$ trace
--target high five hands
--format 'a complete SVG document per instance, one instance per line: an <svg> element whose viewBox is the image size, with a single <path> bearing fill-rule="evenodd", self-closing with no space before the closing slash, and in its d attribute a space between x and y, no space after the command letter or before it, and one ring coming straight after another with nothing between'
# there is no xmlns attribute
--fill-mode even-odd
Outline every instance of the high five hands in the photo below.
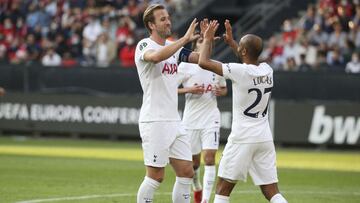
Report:
<svg viewBox="0 0 360 203"><path fill-rule="evenodd" d="M216 24L216 29L214 33L214 35L212 39L215 41L220 39L222 37L216 36L215 37L215 33L218 28L219 24L217 20L210 20L210 21L206 18L205 18L201 21L200 22L200 34L196 33L195 30L198 24L197 19L195 18L190 25L187 31L184 36L189 42L197 39L200 37L204 37L206 31L209 27L211 25L214 29ZM225 29L225 34L223 34L224 42L228 44L229 44L233 43L234 39L233 40L232 28L230 22L226 19L224 23Z"/></svg>
<svg viewBox="0 0 360 203"><path fill-rule="evenodd" d="M204 19L200 22L200 35L204 37L204 35L207 29L212 22L215 21L217 22L217 20L212 20L209 22L210 21L206 18ZM213 41L219 40L222 37L216 36L214 34Z"/></svg>
<svg viewBox="0 0 360 203"><path fill-rule="evenodd" d="M232 31L232 27L229 21L229 20L226 19L224 24L225 28L225 34L223 36L225 43L230 44L234 41Z"/></svg>
<svg viewBox="0 0 360 203"><path fill-rule="evenodd" d="M219 24L217 20L211 20L207 27L207 28L204 33L204 40L214 40L215 38L215 34L219 26Z"/></svg>

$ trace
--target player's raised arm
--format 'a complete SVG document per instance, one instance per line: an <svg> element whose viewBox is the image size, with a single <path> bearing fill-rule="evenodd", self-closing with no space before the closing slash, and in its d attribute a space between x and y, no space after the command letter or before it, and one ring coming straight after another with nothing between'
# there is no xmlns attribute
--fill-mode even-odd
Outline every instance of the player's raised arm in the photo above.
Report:
<svg viewBox="0 0 360 203"><path fill-rule="evenodd" d="M199 26L200 24L200 36L202 39L206 30L209 25L209 20L206 18L205 18L200 22ZM189 57L189 58L188 62L193 63L198 63L199 56L199 52L192 52ZM212 39L215 41L221 38L222 37L216 36Z"/></svg>
<svg viewBox="0 0 360 203"><path fill-rule="evenodd" d="M207 29L204 34L204 40L200 48L200 52L199 61L198 63L201 68L211 71L217 74L223 76L222 65L220 62L214 61L210 59L212 45L216 30L217 30L219 25L217 21L216 20L214 21L210 21L210 23Z"/></svg>
<svg viewBox="0 0 360 203"><path fill-rule="evenodd" d="M236 41L234 40L232 31L232 27L229 21L229 20L226 19L224 24L226 32L225 33L223 36L224 40L224 42L228 44L236 55L237 55L237 53L238 45Z"/></svg>
<svg viewBox="0 0 360 203"><path fill-rule="evenodd" d="M144 55L144 60L149 62L158 63L170 57L186 44L200 37L200 35L194 33L196 27L198 23L196 22L196 18L195 18L190 25L185 35L173 43L169 45L165 46L161 49L156 51L155 50L151 50L147 51Z"/></svg>

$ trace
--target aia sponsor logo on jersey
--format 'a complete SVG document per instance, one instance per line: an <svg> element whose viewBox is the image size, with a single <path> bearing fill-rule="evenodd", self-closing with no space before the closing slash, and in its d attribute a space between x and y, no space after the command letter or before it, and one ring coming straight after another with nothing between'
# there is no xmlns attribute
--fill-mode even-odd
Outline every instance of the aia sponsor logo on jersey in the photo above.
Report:
<svg viewBox="0 0 360 203"><path fill-rule="evenodd" d="M178 69L177 66L178 68L177 64L173 64L165 63L163 67L162 72L164 74L177 74Z"/></svg>
<svg viewBox="0 0 360 203"><path fill-rule="evenodd" d="M204 93L212 92L213 88L214 87L210 84L205 85L207 84L205 84L200 85L203 87L201 88L204 88ZM194 86L198 85L200 84L195 83L194 85L196 85Z"/></svg>

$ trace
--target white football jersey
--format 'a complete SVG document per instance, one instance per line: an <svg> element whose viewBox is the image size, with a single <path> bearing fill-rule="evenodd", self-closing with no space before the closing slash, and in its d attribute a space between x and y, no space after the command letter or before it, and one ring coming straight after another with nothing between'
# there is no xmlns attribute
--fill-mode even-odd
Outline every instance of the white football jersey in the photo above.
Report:
<svg viewBox="0 0 360 203"><path fill-rule="evenodd" d="M183 85L185 88L194 86L195 85L199 85L203 86L205 90L204 94L195 94L187 93L185 96L185 107L183 115L183 124L186 129L200 129L220 127L220 113L217 104L216 96L214 94L215 87L226 87L226 83L225 78L218 75L209 71L205 70L201 68L196 64L186 63L180 63L179 68L179 83Z"/></svg>
<svg viewBox="0 0 360 203"><path fill-rule="evenodd" d="M149 38L145 38L138 43L135 52L135 61L139 77L143 92L143 101L138 122L167 121L181 121L178 111L178 97L177 93L178 83L177 75L178 59L181 49L169 58L156 64L151 62L144 61L144 53L149 50L158 50L164 47L164 46L158 44ZM170 44L170 41L166 41L165 46Z"/></svg>
<svg viewBox="0 0 360 203"><path fill-rule="evenodd" d="M228 139L229 142L238 143L253 143L269 141L273 140L270 127L268 120L268 109L271 92L273 85L273 69L266 63L262 63L257 66L249 64L230 63L222 65L224 78L232 80L233 102L233 114L232 129Z"/></svg>

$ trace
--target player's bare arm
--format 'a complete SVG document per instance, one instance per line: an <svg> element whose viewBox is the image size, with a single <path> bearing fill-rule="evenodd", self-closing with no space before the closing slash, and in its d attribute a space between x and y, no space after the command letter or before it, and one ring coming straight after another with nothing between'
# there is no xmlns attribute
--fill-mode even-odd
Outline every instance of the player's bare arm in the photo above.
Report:
<svg viewBox="0 0 360 203"><path fill-rule="evenodd" d="M184 36L179 39L173 43L164 47L163 48L156 51L154 50L150 50L145 53L144 56L145 61L153 62L154 63L158 63L170 57L186 44L200 37L200 35L198 34L194 34L195 29L198 23L196 21L196 17L192 22Z"/></svg>
<svg viewBox="0 0 360 203"><path fill-rule="evenodd" d="M226 19L224 24L225 26L225 31L226 29L224 36L223 34L224 42L228 44L236 55L237 55L237 53L238 45L236 41L234 40L232 31L232 27L229 21L229 20Z"/></svg>
<svg viewBox="0 0 360 203"><path fill-rule="evenodd" d="M200 52L199 61L198 63L201 68L211 71L221 76L223 75L222 66L221 62L214 61L210 59L212 45L216 30L217 30L219 25L217 21L216 20L214 21L210 21L210 23L207 29L204 34L204 41L201 46L200 48Z"/></svg>
<svg viewBox="0 0 360 203"><path fill-rule="evenodd" d="M195 86L184 88L178 88L178 94L184 94L188 93L195 94L203 94L204 92L205 91L203 86L197 85L193 85Z"/></svg>

